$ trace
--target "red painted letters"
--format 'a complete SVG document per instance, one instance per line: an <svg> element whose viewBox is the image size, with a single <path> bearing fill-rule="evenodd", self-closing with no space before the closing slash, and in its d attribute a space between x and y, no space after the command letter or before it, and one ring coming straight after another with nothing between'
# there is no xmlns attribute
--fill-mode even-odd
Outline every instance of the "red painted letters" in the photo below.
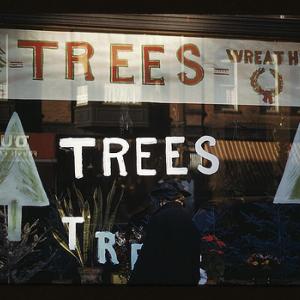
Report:
<svg viewBox="0 0 300 300"><path fill-rule="evenodd" d="M121 51L130 51L134 50L132 44L113 44L112 43L111 48L110 73L110 81L113 83L134 83L134 76L126 77L120 77L119 72L119 67L128 67L128 60L126 59L120 59L118 56L118 52Z"/></svg>
<svg viewBox="0 0 300 300"><path fill-rule="evenodd" d="M142 46L143 64L143 84L148 85L164 85L164 79L163 77L157 78L152 78L151 75L151 69L154 68L160 68L160 61L158 60L150 60L150 57L149 52L157 52L164 53L164 46L162 45L144 45L146 46Z"/></svg>
<svg viewBox="0 0 300 300"><path fill-rule="evenodd" d="M74 63L81 63L83 66L84 70L85 80L89 81L93 81L94 77L92 73L89 61L89 59L93 56L94 52L93 48L89 43L85 42L67 42L66 45L66 56L67 60L66 71L66 78L69 79L74 79ZM83 54L75 55L73 50L75 49L84 49L85 53Z"/></svg>
<svg viewBox="0 0 300 300"><path fill-rule="evenodd" d="M38 80L42 80L43 78L43 49L57 49L58 47L58 42L54 41L43 41L23 40L18 40L18 47L21 48L32 48L33 50L33 79Z"/></svg>
<svg viewBox="0 0 300 300"><path fill-rule="evenodd" d="M195 56L200 57L200 52L197 46L193 44L185 44L179 48L177 52L177 59L186 66L194 70L196 74L193 78L188 78L185 72L181 72L177 74L177 75L179 79L183 84L190 85L195 85L204 79L204 72L203 68L199 64L194 61L191 60L184 57L184 52L189 51Z"/></svg>

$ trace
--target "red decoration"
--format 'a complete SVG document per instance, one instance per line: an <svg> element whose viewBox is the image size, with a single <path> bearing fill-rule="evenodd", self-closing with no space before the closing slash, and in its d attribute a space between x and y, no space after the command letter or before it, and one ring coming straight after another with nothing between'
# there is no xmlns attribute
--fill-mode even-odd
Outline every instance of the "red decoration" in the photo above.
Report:
<svg viewBox="0 0 300 300"><path fill-rule="evenodd" d="M273 102L273 97L277 95L282 92L283 88L283 80L282 75L280 75L277 71L277 83L275 83L275 87L274 89L266 90L261 87L258 83L258 79L260 75L261 75L265 72L265 68L260 68L254 72L251 76L250 79L250 83L255 92L264 96L262 100L266 103L272 104ZM273 69L269 69L270 73L272 74L275 79L276 77L276 71Z"/></svg>

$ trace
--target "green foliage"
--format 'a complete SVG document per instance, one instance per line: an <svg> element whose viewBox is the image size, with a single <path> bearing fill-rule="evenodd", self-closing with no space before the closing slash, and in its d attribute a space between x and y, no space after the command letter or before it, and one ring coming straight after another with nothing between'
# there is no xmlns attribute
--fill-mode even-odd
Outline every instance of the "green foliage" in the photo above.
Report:
<svg viewBox="0 0 300 300"><path fill-rule="evenodd" d="M90 243L90 238L91 222L91 218L90 207L88 201L85 201L83 213L84 220L83 231L83 255L84 261L85 263L88 259L88 254Z"/></svg>
<svg viewBox="0 0 300 300"><path fill-rule="evenodd" d="M47 240L45 228L43 233L38 233L38 227L39 221L38 219L32 224L27 223L23 226L21 238L21 242L9 242L7 238L7 217L4 211L0 210L0 282L4 282L23 283L27 282L35 275L46 267L56 254L56 251L46 258L42 256L41 246ZM27 260L33 260L35 263L28 264Z"/></svg>
<svg viewBox="0 0 300 300"><path fill-rule="evenodd" d="M82 216L84 219L83 229L81 231L77 229L77 236L76 249L73 253L70 249L69 251L67 238L69 231L68 225L63 223L64 231L65 232L53 231L53 236L62 248L76 258L81 267L89 266L93 266L94 261L95 239L95 234L97 230L102 231L112 231L115 221L119 206L124 194L124 186L117 187L117 182L115 179L112 186L105 199L100 185L96 187L93 193L92 199L85 199L81 192L73 182L72 190L67 189L66 195L59 199L55 195L55 201L60 218L67 216ZM76 202L78 207L77 214L74 206ZM76 198L71 198L73 194ZM72 200L74 201L72 205Z"/></svg>

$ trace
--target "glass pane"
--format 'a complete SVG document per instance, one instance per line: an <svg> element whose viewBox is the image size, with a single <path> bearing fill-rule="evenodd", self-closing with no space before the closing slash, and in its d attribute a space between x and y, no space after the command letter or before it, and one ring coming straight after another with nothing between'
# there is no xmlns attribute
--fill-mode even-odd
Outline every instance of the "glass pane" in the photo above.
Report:
<svg viewBox="0 0 300 300"><path fill-rule="evenodd" d="M188 285L257 285L282 285L299 284L299 211L300 196L299 139L299 92L298 43L221 38L209 38L138 34L0 29L0 279L0 283L46 283Z"/></svg>

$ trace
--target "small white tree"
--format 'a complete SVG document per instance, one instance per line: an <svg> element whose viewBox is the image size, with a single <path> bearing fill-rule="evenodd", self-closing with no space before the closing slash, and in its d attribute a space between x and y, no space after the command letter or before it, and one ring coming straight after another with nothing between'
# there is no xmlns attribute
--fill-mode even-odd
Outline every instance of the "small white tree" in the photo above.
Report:
<svg viewBox="0 0 300 300"><path fill-rule="evenodd" d="M34 161L20 120L18 114L14 112L8 124L4 137L2 137L0 151L0 205L6 205L8 208L8 241L21 241L21 236L22 210L22 206L45 206L49 205L49 201L44 189Z"/></svg>
<svg viewBox="0 0 300 300"><path fill-rule="evenodd" d="M299 123L289 155L283 175L277 191L274 199L274 203L279 204L279 203L284 204L291 203L300 204L300 123Z"/></svg>

